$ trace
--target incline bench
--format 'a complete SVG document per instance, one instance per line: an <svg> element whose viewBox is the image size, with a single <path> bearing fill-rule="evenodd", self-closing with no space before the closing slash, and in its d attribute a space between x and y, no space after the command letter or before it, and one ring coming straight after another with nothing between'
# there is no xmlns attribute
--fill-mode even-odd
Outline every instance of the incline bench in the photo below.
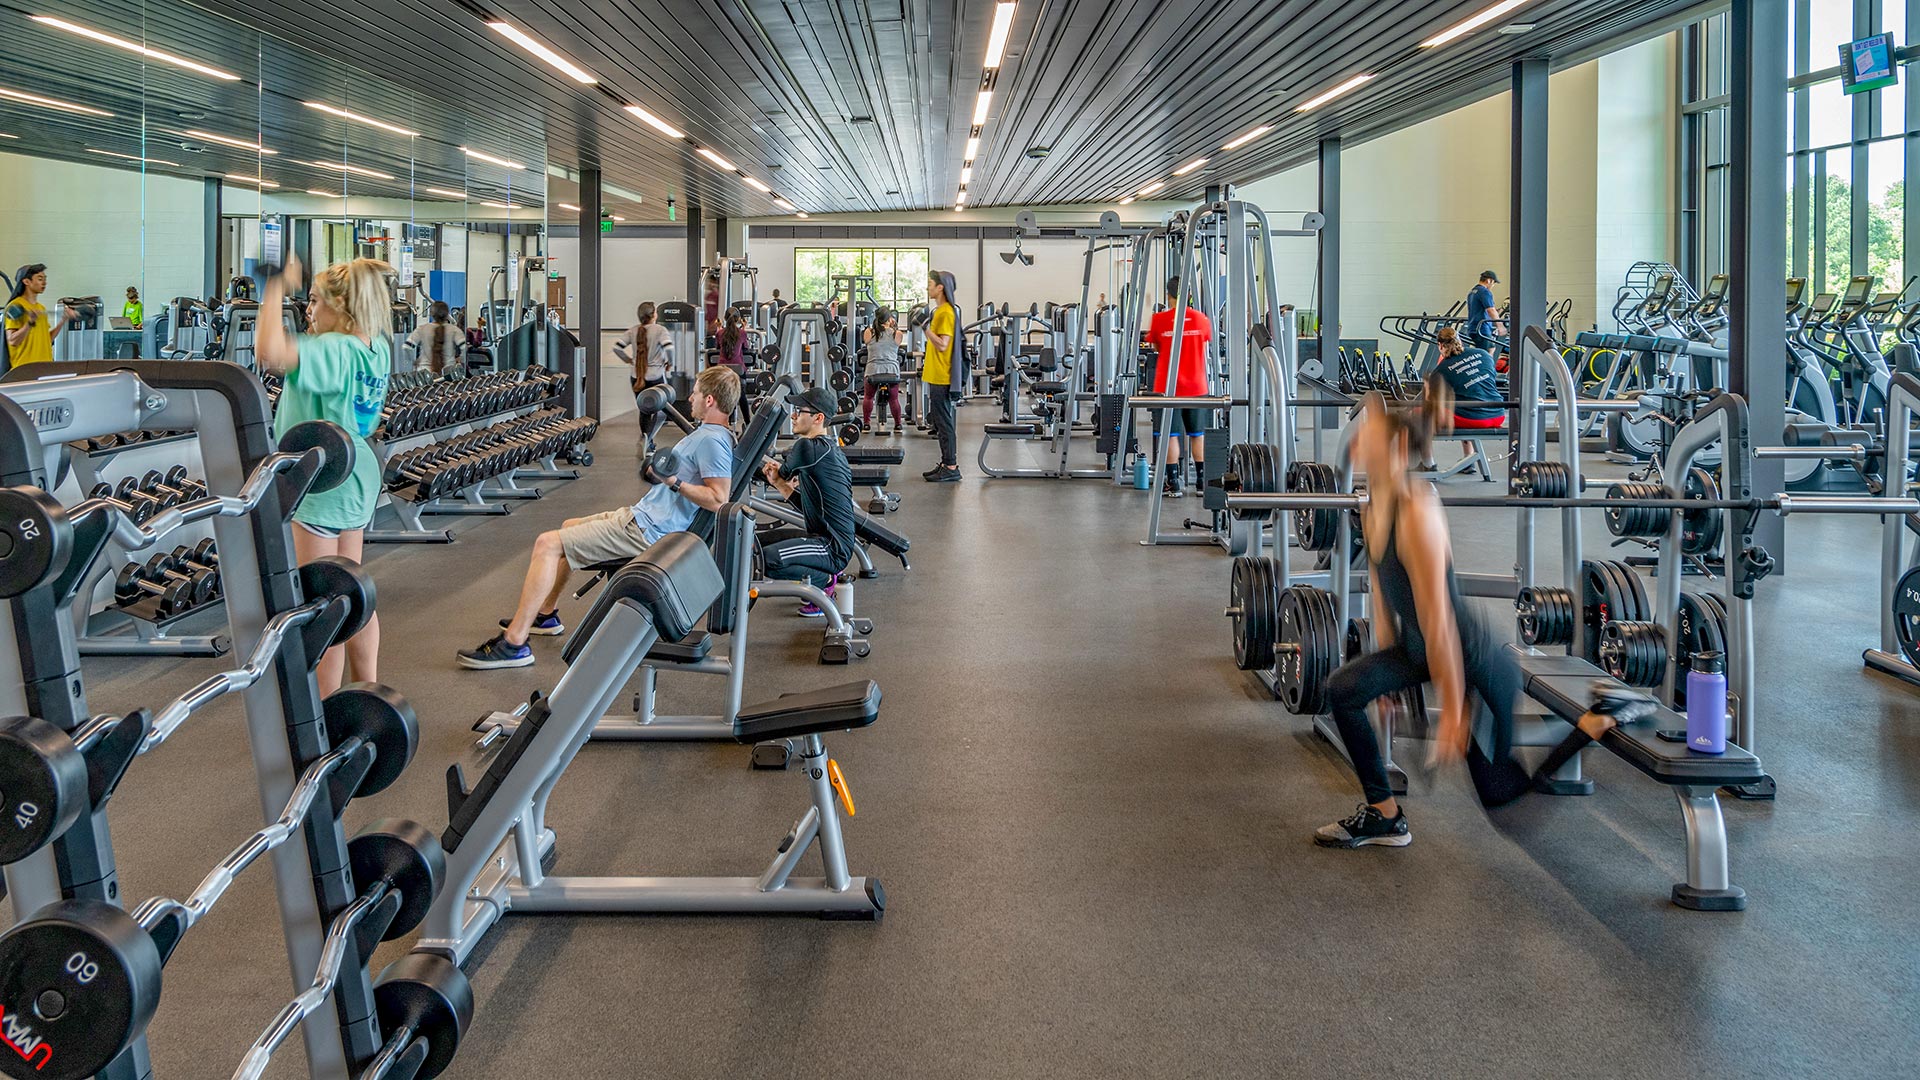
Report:
<svg viewBox="0 0 1920 1080"><path fill-rule="evenodd" d="M1695 910L1722 911L1745 909L1745 892L1729 882L1727 836L1715 789L1754 783L1764 777L1760 761L1750 752L1730 743L1722 755L1695 753L1683 743L1662 739L1656 731L1685 727L1685 718L1662 706L1645 720L1612 728L1599 743L1652 779L1673 788L1685 820L1687 847L1687 881L1673 886L1672 899L1676 905ZM1594 681L1618 682L1581 657L1531 652L1517 645L1508 645L1524 675L1525 695L1571 725L1589 708Z"/></svg>
<svg viewBox="0 0 1920 1080"><path fill-rule="evenodd" d="M904 447L890 446L862 447L842 447L849 464L854 484L871 487L872 495L867 504L867 512L877 514L896 511L900 504L900 494L884 490L891 480L890 466L904 463Z"/></svg>

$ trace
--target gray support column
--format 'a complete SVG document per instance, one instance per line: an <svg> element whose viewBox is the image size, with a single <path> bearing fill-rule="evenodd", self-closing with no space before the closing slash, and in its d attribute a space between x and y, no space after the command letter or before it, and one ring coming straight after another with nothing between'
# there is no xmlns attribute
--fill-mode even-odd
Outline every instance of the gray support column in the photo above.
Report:
<svg viewBox="0 0 1920 1080"><path fill-rule="evenodd" d="M1787 153L1788 0L1733 0L1730 22L1731 93L1730 136L1729 265L1734 284L1729 301L1730 389L1748 401L1752 438L1757 445L1777 445L1782 441L1787 364L1781 325L1787 252L1785 237L1778 225L1787 216L1784 163ZM1786 567L1783 520L1775 514L1761 515L1754 539ZM1755 495L1768 496L1784 488L1783 461L1766 459L1754 463Z"/></svg>
<svg viewBox="0 0 1920 1080"><path fill-rule="evenodd" d="M716 240L716 251L719 256L729 256L733 254L729 241L729 230L730 220L725 216L717 216L715 220Z"/></svg>
<svg viewBox="0 0 1920 1080"><path fill-rule="evenodd" d="M203 180L203 224L204 236L203 273L204 283L203 294L209 298L221 294L221 251L223 235L221 212L221 181L215 177Z"/></svg>
<svg viewBox="0 0 1920 1080"><path fill-rule="evenodd" d="M1318 156L1319 210L1325 220L1318 238L1318 264L1319 294L1317 315L1320 321L1319 354L1324 370L1330 373L1337 371L1338 346L1340 338L1340 264L1341 140L1337 136L1320 140Z"/></svg>
<svg viewBox="0 0 1920 1080"><path fill-rule="evenodd" d="M603 319L602 243L599 225L602 205L601 172L596 168L580 170L579 256L578 307L576 321L585 353L574 376L575 383L583 389L580 399L586 416L601 416L601 331ZM567 370L573 362L570 358L561 358L561 370Z"/></svg>
<svg viewBox="0 0 1920 1080"><path fill-rule="evenodd" d="M699 206L689 203L686 208L687 216L686 224L687 228L686 248L687 260L687 302L699 308L704 302L704 295L701 284L702 256L702 216Z"/></svg>
<svg viewBox="0 0 1920 1080"><path fill-rule="evenodd" d="M1510 321L1508 329L1515 342L1527 326L1544 326L1547 306L1546 291L1548 188L1548 60L1536 57L1517 61L1512 67L1512 120L1510 242Z"/></svg>

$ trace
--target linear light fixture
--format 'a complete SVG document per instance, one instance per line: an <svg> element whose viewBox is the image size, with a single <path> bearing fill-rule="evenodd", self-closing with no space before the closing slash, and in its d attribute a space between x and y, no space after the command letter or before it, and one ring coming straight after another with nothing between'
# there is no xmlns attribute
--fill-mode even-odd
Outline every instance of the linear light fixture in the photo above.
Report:
<svg viewBox="0 0 1920 1080"><path fill-rule="evenodd" d="M279 184L260 177L240 174L224 174L226 179L266 189L278 189Z"/></svg>
<svg viewBox="0 0 1920 1080"><path fill-rule="evenodd" d="M1208 159L1204 157L1198 158L1175 170L1172 174L1176 177L1184 176L1207 164Z"/></svg>
<svg viewBox="0 0 1920 1080"><path fill-rule="evenodd" d="M507 210L510 210L514 208L512 204L495 201L482 201L481 205L485 207Z"/></svg>
<svg viewBox="0 0 1920 1080"><path fill-rule="evenodd" d="M965 190L961 190L957 194L955 202L957 206L962 205L967 201L967 194Z"/></svg>
<svg viewBox="0 0 1920 1080"><path fill-rule="evenodd" d="M1303 113L1310 111L1351 91L1373 78L1372 74L1368 73L1354 76L1297 107L1296 111Z"/></svg>
<svg viewBox="0 0 1920 1080"><path fill-rule="evenodd" d="M568 203L562 202L557 204L560 208L568 211L577 213L581 212L581 207Z"/></svg>
<svg viewBox="0 0 1920 1080"><path fill-rule="evenodd" d="M1136 195L1140 197L1148 196L1164 188L1166 182L1157 180L1144 186L1137 191Z"/></svg>
<svg viewBox="0 0 1920 1080"><path fill-rule="evenodd" d="M681 139L685 137L685 133L675 128L647 110L637 105L626 105L625 110L649 126L670 138Z"/></svg>
<svg viewBox="0 0 1920 1080"><path fill-rule="evenodd" d="M306 189L307 194L318 196L331 199L341 199L345 197L343 193L332 192L321 189Z"/></svg>
<svg viewBox="0 0 1920 1080"><path fill-rule="evenodd" d="M1254 128L1228 142L1222 147L1223 151L1232 151L1273 130L1270 125L1263 125Z"/></svg>
<svg viewBox="0 0 1920 1080"><path fill-rule="evenodd" d="M973 127L984 126L989 114L993 91L988 89L982 89L979 94L972 120Z"/></svg>
<svg viewBox="0 0 1920 1080"><path fill-rule="evenodd" d="M551 66L583 85L593 85L597 83L597 79L540 41L508 22L496 20L487 23L492 29Z"/></svg>
<svg viewBox="0 0 1920 1080"><path fill-rule="evenodd" d="M1524 5L1529 0L1504 0L1421 43L1421 48L1436 48L1464 36L1485 25Z"/></svg>
<svg viewBox="0 0 1920 1080"><path fill-rule="evenodd" d="M971 182L972 174L973 170L971 165L967 165L961 170L959 183L963 187L967 185Z"/></svg>
<svg viewBox="0 0 1920 1080"><path fill-rule="evenodd" d="M20 137L16 135L2 132L0 132L0 138L19 140Z"/></svg>
<svg viewBox="0 0 1920 1080"><path fill-rule="evenodd" d="M397 178L392 174L349 164L317 160L304 163L314 166L334 171L390 181Z"/></svg>
<svg viewBox="0 0 1920 1080"><path fill-rule="evenodd" d="M90 28L48 16L35 15L31 17L33 21L134 53L226 81L239 81L241 76L202 64L171 53L155 49Z"/></svg>
<svg viewBox="0 0 1920 1080"><path fill-rule="evenodd" d="M240 139L216 134L196 129L184 129L181 134L242 149L251 150L266 155L277 155L277 151L265 147L257 142L250 142Z"/></svg>
<svg viewBox="0 0 1920 1080"><path fill-rule="evenodd" d="M738 172L735 165L715 152L705 147L696 147L696 152L718 167L729 172Z"/></svg>
<svg viewBox="0 0 1920 1080"><path fill-rule="evenodd" d="M13 100L59 110L111 118L113 114L108 111L14 90L0 86L0 98Z"/></svg>
<svg viewBox="0 0 1920 1080"><path fill-rule="evenodd" d="M612 221L617 223L627 221L625 217L615 214L617 215L610 215Z"/></svg>
<svg viewBox="0 0 1920 1080"><path fill-rule="evenodd" d="M771 188L752 176L743 176L742 179L749 186L765 194L771 194Z"/></svg>
<svg viewBox="0 0 1920 1080"><path fill-rule="evenodd" d="M369 126L407 137L419 137L421 133L358 114L345 109L314 101L304 101L305 106L343 119Z"/></svg>
<svg viewBox="0 0 1920 1080"><path fill-rule="evenodd" d="M983 67L990 69L998 68L1002 62L1017 4L1012 2L997 3Z"/></svg>
<svg viewBox="0 0 1920 1080"><path fill-rule="evenodd" d="M978 136L970 136L965 145L964 156L964 162L968 164L972 163L976 157L980 141Z"/></svg>
<svg viewBox="0 0 1920 1080"><path fill-rule="evenodd" d="M523 170L527 167L523 164L475 150L466 146L461 146L461 150L467 157L513 170Z"/></svg>
<svg viewBox="0 0 1920 1080"><path fill-rule="evenodd" d="M85 147L85 152L97 155L145 163L177 167L182 167L179 163L166 160L97 149Z"/></svg>
<svg viewBox="0 0 1920 1080"><path fill-rule="evenodd" d="M465 192L429 186L424 186L420 189L427 193L464 201L467 197Z"/></svg>
<svg viewBox="0 0 1920 1080"><path fill-rule="evenodd" d="M777 196L772 200L777 206L790 211L794 211L795 207L787 200Z"/></svg>
<svg viewBox="0 0 1920 1080"><path fill-rule="evenodd" d="M800 219L807 219L810 215L803 211L795 211L796 217Z"/></svg>
<svg viewBox="0 0 1920 1080"><path fill-rule="evenodd" d="M1130 205L1135 201L1136 197L1132 195L1130 195L1118 200L1118 205Z"/></svg>

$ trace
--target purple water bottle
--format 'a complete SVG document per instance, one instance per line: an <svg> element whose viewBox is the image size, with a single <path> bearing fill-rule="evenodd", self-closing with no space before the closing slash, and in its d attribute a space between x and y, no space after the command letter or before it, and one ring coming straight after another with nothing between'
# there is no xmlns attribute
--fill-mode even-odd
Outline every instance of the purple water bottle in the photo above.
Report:
<svg viewBox="0 0 1920 1080"><path fill-rule="evenodd" d="M1727 689L1724 654L1716 651L1704 651L1693 654L1691 668L1687 675L1687 746L1695 752L1718 754L1725 753L1727 729Z"/></svg>

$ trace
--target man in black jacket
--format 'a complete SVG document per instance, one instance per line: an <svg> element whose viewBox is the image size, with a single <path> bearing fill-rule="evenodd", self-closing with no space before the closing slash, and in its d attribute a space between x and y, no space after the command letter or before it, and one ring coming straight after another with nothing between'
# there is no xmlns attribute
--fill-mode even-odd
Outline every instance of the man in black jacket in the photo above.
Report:
<svg viewBox="0 0 1920 1080"><path fill-rule="evenodd" d="M833 596L836 577L854 555L856 517L850 468L843 453L828 433L837 405L835 394L817 386L794 397L792 424L797 438L781 463L768 459L762 466L762 476L800 512L806 524L801 528L783 528L762 533L760 540L763 575L770 579L805 580ZM800 608L801 616L821 617L824 613L809 601Z"/></svg>

